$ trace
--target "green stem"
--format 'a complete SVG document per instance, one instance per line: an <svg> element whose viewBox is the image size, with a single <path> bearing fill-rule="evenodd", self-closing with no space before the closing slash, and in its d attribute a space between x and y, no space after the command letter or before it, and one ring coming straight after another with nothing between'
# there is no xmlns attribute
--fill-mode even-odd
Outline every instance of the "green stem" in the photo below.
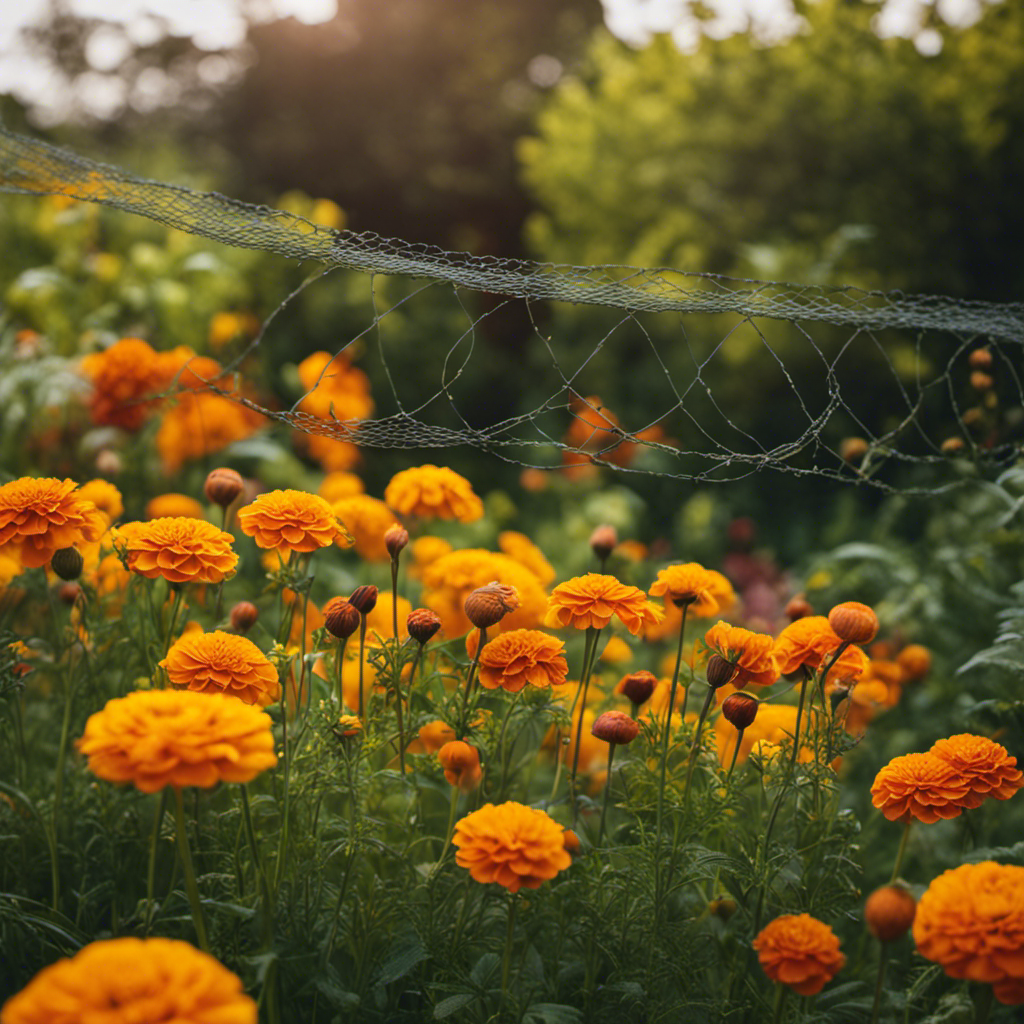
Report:
<svg viewBox="0 0 1024 1024"><path fill-rule="evenodd" d="M772 1024L779 1024L783 1019L782 1013L789 990L786 986L777 983L773 1009Z"/></svg>
<svg viewBox="0 0 1024 1024"><path fill-rule="evenodd" d="M151 833L147 873L147 897L146 912L144 924L144 937L148 936L152 921L154 899L155 875L156 858L160 827L165 812L167 792L166 788L161 791Z"/></svg>
<svg viewBox="0 0 1024 1024"><path fill-rule="evenodd" d="M994 1002L994 990L991 984L983 984L976 1006L975 1024L987 1024Z"/></svg>
<svg viewBox="0 0 1024 1024"><path fill-rule="evenodd" d="M909 835L913 819L908 817L905 823L897 853L890 882L891 885L899 877L899 873L904 859Z"/></svg>
<svg viewBox="0 0 1024 1024"><path fill-rule="evenodd" d="M65 770L69 741L71 710L76 687L72 659L72 649L68 648L66 655L68 659L65 683L65 700L55 773L54 786L54 796L51 825L52 838L51 849L51 883L53 908L56 913L59 909L59 892L60 888L57 833L63 791Z"/></svg>
<svg viewBox="0 0 1024 1024"><path fill-rule="evenodd" d="M486 627L478 627L479 634L477 648L470 666L465 685L459 719L459 727L457 738L463 739L468 729L467 713L470 694L482 651L487 641Z"/></svg>
<svg viewBox="0 0 1024 1024"><path fill-rule="evenodd" d="M497 794L497 799L501 800L504 794L508 766L510 758L505 748L505 739L508 723L523 691L519 691L513 695L503 720L499 736L498 750L500 751L501 763L499 788ZM513 740L512 746L514 747L518 734Z"/></svg>
<svg viewBox="0 0 1024 1024"><path fill-rule="evenodd" d="M358 715L360 719L364 719L364 672L365 650L365 639L367 627L367 620L365 615L361 613L360 618L359 649L358 684Z"/></svg>
<svg viewBox="0 0 1024 1024"><path fill-rule="evenodd" d="M344 656L348 638L338 639L336 654L335 675L336 696L339 710L344 709L343 680L343 674Z"/></svg>
<svg viewBox="0 0 1024 1024"><path fill-rule="evenodd" d="M175 627L182 600L183 585L179 584L172 585L174 592L174 598L167 630L164 640L164 645L162 658L165 659L171 645Z"/></svg>
<svg viewBox="0 0 1024 1024"><path fill-rule="evenodd" d="M767 872L768 858L771 836L777 816L787 789L785 784L778 793L772 808L765 833L763 848L763 858L759 857L759 867L762 863ZM755 937L759 932L764 900L767 887L767 873L765 879L760 888L754 923L754 931Z"/></svg>
<svg viewBox="0 0 1024 1024"><path fill-rule="evenodd" d="M727 784L730 782L738 758L738 754L741 747L744 729L739 729L737 732L736 745L732 757L726 780Z"/></svg>
<svg viewBox="0 0 1024 1024"><path fill-rule="evenodd" d="M282 774L283 796L282 821L277 859L275 866L273 887L275 895L279 888L283 872L288 840L290 811L290 755L288 739L287 678L283 679L281 703L282 739Z"/></svg>
<svg viewBox="0 0 1024 1024"><path fill-rule="evenodd" d="M877 1024L881 1003L887 964L887 944L883 942L880 945L880 952L871 1018L870 1024Z"/></svg>
<svg viewBox="0 0 1024 1024"><path fill-rule="evenodd" d="M803 714L807 688L810 678L805 670L803 681L801 687L793 739L793 748L791 760L791 768L795 769L800 746L799 741L801 722Z"/></svg>
<svg viewBox="0 0 1024 1024"><path fill-rule="evenodd" d="M609 743L609 750L607 768L607 775L598 836L598 845L602 844L605 829L606 819L610 793L612 786L612 767L616 744L614 743Z"/></svg>
<svg viewBox="0 0 1024 1024"><path fill-rule="evenodd" d="M210 949L186 830L183 801L180 788L174 786L176 831L178 840L179 852L184 870L185 882L193 920L199 946L202 951L210 954Z"/></svg>
<svg viewBox="0 0 1024 1024"><path fill-rule="evenodd" d="M459 795L459 790L458 786L452 786L451 789L449 815L446 831L446 839L440 855L431 873L431 876L439 870L447 854L454 833Z"/></svg>
<svg viewBox="0 0 1024 1024"><path fill-rule="evenodd" d="M272 940L272 933L273 911L271 895L262 860L252 819L250 802L247 785L243 783L240 787L244 825L260 890L263 907L262 911L264 948L269 950Z"/></svg>
<svg viewBox="0 0 1024 1024"><path fill-rule="evenodd" d="M601 630L593 627L588 627L585 640L584 661L581 679L570 715L570 724L572 725L577 704L581 704L576 722L576 734L572 768L569 781L572 821L575 825L578 814L576 787L583 723L586 707L586 699L598 640Z"/></svg>
<svg viewBox="0 0 1024 1024"><path fill-rule="evenodd" d="M507 995L514 935L514 928L517 903L515 896L511 896L509 902L506 939L503 959L502 972L501 992L503 997Z"/></svg>
<svg viewBox="0 0 1024 1024"><path fill-rule="evenodd" d="M392 604L393 634L397 643L399 637L398 626L397 586L399 566L398 557L396 556L391 559Z"/></svg>
<svg viewBox="0 0 1024 1024"><path fill-rule="evenodd" d="M696 761L699 754L702 730L715 697L715 691L710 685L697 723L696 730L692 744L684 789L683 805L685 814L688 808L693 773Z"/></svg>

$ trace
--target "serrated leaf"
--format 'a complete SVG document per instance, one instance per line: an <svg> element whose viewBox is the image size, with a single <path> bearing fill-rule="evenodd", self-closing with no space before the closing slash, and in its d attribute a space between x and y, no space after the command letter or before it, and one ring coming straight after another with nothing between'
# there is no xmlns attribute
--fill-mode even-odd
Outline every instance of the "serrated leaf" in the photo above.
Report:
<svg viewBox="0 0 1024 1024"><path fill-rule="evenodd" d="M448 997L437 1004L434 1009L434 1019L442 1019L449 1016L475 1000L476 996L472 993L458 993L458 994Z"/></svg>

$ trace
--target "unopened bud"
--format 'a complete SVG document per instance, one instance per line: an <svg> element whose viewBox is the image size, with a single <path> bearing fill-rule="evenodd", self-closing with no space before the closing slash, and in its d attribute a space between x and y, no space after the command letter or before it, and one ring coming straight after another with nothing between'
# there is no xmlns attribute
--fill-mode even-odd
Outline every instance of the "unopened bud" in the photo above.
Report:
<svg viewBox="0 0 1024 1024"><path fill-rule="evenodd" d="M81 574L84 564L83 556L73 547L67 547L54 552L51 558L50 565L54 572L62 579L66 581L76 580Z"/></svg>
<svg viewBox="0 0 1024 1024"><path fill-rule="evenodd" d="M946 455L954 455L962 452L966 444L961 437L952 436L944 440L940 446L940 451Z"/></svg>
<svg viewBox="0 0 1024 1024"><path fill-rule="evenodd" d="M323 608L325 627L331 635L338 639L347 639L359 628L360 620L360 613L350 601L342 597L335 597L326 603Z"/></svg>
<svg viewBox="0 0 1024 1024"><path fill-rule="evenodd" d="M859 463L870 450L870 445L864 438L858 437L848 437L841 441L839 447L839 453L841 458L848 463Z"/></svg>
<svg viewBox="0 0 1024 1024"><path fill-rule="evenodd" d="M729 683L736 673L736 666L716 653L709 658L706 669L706 679L709 686L713 689L717 689Z"/></svg>
<svg viewBox="0 0 1024 1024"><path fill-rule="evenodd" d="M240 633L245 633L256 623L259 613L257 606L251 602L241 601L234 605L230 613L230 625Z"/></svg>
<svg viewBox="0 0 1024 1024"><path fill-rule="evenodd" d="M208 474L204 486L204 492L207 498L225 510L242 493L244 486L244 480L238 472L229 468L220 467L213 470Z"/></svg>
<svg viewBox="0 0 1024 1024"><path fill-rule="evenodd" d="M745 729L751 725L756 717L761 703L751 695L740 692L729 695L723 702L721 708L723 717L739 730Z"/></svg>
<svg viewBox="0 0 1024 1024"><path fill-rule="evenodd" d="M992 388L994 383L992 376L980 370L976 370L970 374L970 383L973 388L978 391L986 391Z"/></svg>
<svg viewBox="0 0 1024 1024"><path fill-rule="evenodd" d="M840 639L853 643L862 644L869 643L876 636L879 626L877 615L870 607L859 602L850 601L839 604L830 611L828 617L829 625Z"/></svg>
<svg viewBox="0 0 1024 1024"><path fill-rule="evenodd" d="M617 687L617 691L627 698L633 705L638 706L650 699L657 685L658 680L652 673L646 670L640 670L624 676Z"/></svg>
<svg viewBox="0 0 1024 1024"><path fill-rule="evenodd" d="M993 359L992 355L989 349L985 348L980 348L971 352L968 359L970 366L975 369L987 369L992 365Z"/></svg>
<svg viewBox="0 0 1024 1024"><path fill-rule="evenodd" d="M902 937L912 926L916 913L916 902L911 894L900 885L890 884L875 890L867 900L864 909L865 923L873 935L882 942L892 942Z"/></svg>
<svg viewBox="0 0 1024 1024"><path fill-rule="evenodd" d="M441 619L436 613L428 609L419 608L413 611L408 615L406 623L409 635L418 643L422 645L430 641L441 627Z"/></svg>
<svg viewBox="0 0 1024 1024"><path fill-rule="evenodd" d="M592 532L589 543L592 550L599 559L606 560L618 544L618 538L616 528L606 524L597 526Z"/></svg>
<svg viewBox="0 0 1024 1024"><path fill-rule="evenodd" d="M791 599L787 604L784 611L785 615L792 621L802 618L812 616L814 612L813 608L803 595L797 595Z"/></svg>
<svg viewBox="0 0 1024 1024"><path fill-rule="evenodd" d="M465 600L465 612L471 623L478 628L485 629L496 624L507 614L516 610L520 603L518 591L512 586L493 581L492 582L471 592Z"/></svg>
<svg viewBox="0 0 1024 1024"><path fill-rule="evenodd" d="M389 527L384 536L384 544L392 560L396 560L400 553L409 544L409 533L405 528L396 523Z"/></svg>
<svg viewBox="0 0 1024 1024"><path fill-rule="evenodd" d="M639 724L628 715L620 711L611 710L603 713L594 721L591 731L593 736L610 744L628 744L637 737L639 730Z"/></svg>
<svg viewBox="0 0 1024 1024"><path fill-rule="evenodd" d="M348 599L349 604L353 606L360 615L366 615L370 613L376 605L378 596L378 587L371 585L362 585L354 590Z"/></svg>

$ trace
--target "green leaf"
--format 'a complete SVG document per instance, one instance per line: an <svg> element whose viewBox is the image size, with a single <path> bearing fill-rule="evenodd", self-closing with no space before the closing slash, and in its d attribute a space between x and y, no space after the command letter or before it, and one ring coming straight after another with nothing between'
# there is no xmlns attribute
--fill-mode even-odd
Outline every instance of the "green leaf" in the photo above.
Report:
<svg viewBox="0 0 1024 1024"><path fill-rule="evenodd" d="M500 963L500 958L497 954L489 953L482 956L472 969L470 977L473 982L480 987L484 987L491 976L497 968Z"/></svg>
<svg viewBox="0 0 1024 1024"><path fill-rule="evenodd" d="M442 1019L449 1016L458 1010L466 1006L477 998L475 994L471 993L459 993L443 1000L434 1007L434 1019Z"/></svg>
<svg viewBox="0 0 1024 1024"><path fill-rule="evenodd" d="M526 1019L547 1024L577 1024L583 1019L580 1011L570 1005L546 1003L534 1003L526 1010Z"/></svg>
<svg viewBox="0 0 1024 1024"><path fill-rule="evenodd" d="M377 984L388 984L405 976L417 964L429 957L417 933L410 933L395 943L390 952L389 957L381 967L377 980Z"/></svg>

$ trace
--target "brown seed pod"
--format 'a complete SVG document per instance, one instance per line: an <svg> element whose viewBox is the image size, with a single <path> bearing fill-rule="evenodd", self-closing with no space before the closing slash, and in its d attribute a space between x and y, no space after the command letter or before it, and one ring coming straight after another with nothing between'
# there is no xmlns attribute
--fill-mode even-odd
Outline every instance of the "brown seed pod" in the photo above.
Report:
<svg viewBox="0 0 1024 1024"><path fill-rule="evenodd" d="M706 679L709 686L715 690L730 682L736 673L736 666L718 654L712 654L708 661L706 669Z"/></svg>
<svg viewBox="0 0 1024 1024"><path fill-rule="evenodd" d="M902 937L912 926L916 912L916 900L903 886L892 884L883 886L873 892L866 901L864 911L865 922L870 932L881 942L892 942Z"/></svg>
<svg viewBox="0 0 1024 1024"><path fill-rule="evenodd" d="M400 553L409 543L409 534L407 530L397 523L390 526L384 535L384 544L392 560L396 559Z"/></svg>
<svg viewBox="0 0 1024 1024"><path fill-rule="evenodd" d="M730 695L722 702L721 709L723 716L736 728L742 730L750 726L756 718L761 702L756 698L746 693L739 692Z"/></svg>
<svg viewBox="0 0 1024 1024"><path fill-rule="evenodd" d="M620 745L629 743L638 736L639 728L638 723L628 715L620 711L611 710L603 713L597 717L592 726L591 732L595 737L608 743Z"/></svg>
<svg viewBox="0 0 1024 1024"><path fill-rule="evenodd" d="M519 606L520 600L517 590L512 586L494 581L471 592L466 599L464 607L470 622L478 628L485 629L496 624L508 613L516 610Z"/></svg>
<svg viewBox="0 0 1024 1024"><path fill-rule="evenodd" d="M348 602L362 615L366 615L370 613L376 605L378 596L378 588L373 585L363 585L356 588L348 598Z"/></svg>
<svg viewBox="0 0 1024 1024"><path fill-rule="evenodd" d="M408 616L406 622L409 635L421 645L426 644L437 633L441 626L441 619L436 613L428 609L421 608L413 610Z"/></svg>
<svg viewBox="0 0 1024 1024"><path fill-rule="evenodd" d="M597 526L592 532L589 543L592 550L599 559L607 559L618 543L617 531L613 526L605 524Z"/></svg>
<svg viewBox="0 0 1024 1024"><path fill-rule="evenodd" d="M348 600L342 597L334 597L324 605L323 610L325 621L325 627L331 635L339 639L347 639L359 628L360 614L357 608Z"/></svg>
<svg viewBox="0 0 1024 1024"><path fill-rule="evenodd" d="M657 677L647 670L640 670L624 676L617 687L617 691L627 698L632 704L638 706L650 699L658 683Z"/></svg>
<svg viewBox="0 0 1024 1024"><path fill-rule="evenodd" d="M242 601L235 604L231 610L229 620L232 627L241 633L247 632L257 621L259 614L257 606L251 602Z"/></svg>
<svg viewBox="0 0 1024 1024"><path fill-rule="evenodd" d="M72 581L78 579L81 574L84 564L83 556L73 546L54 551L50 561L50 565L54 572L62 579L66 581Z"/></svg>
<svg viewBox="0 0 1024 1024"><path fill-rule="evenodd" d="M840 639L853 643L862 644L869 643L876 636L879 626L878 618L870 607L861 603L851 601L839 604L830 611L828 617L829 625Z"/></svg>
<svg viewBox="0 0 1024 1024"><path fill-rule="evenodd" d="M204 486L204 492L207 498L225 510L241 494L244 487L244 480L238 472L229 468L220 467L213 470L208 474Z"/></svg>

